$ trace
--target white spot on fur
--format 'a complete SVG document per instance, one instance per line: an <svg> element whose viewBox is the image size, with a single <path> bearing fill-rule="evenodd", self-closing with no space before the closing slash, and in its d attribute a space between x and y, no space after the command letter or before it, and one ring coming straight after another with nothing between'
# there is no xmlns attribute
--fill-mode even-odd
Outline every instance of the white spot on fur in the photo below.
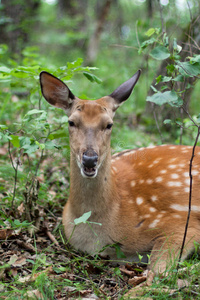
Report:
<svg viewBox="0 0 200 300"><path fill-rule="evenodd" d="M177 165L169 165L168 168L173 169L177 168Z"/></svg>
<svg viewBox="0 0 200 300"><path fill-rule="evenodd" d="M180 164L178 165L180 168L184 168L186 166L184 164Z"/></svg>
<svg viewBox="0 0 200 300"><path fill-rule="evenodd" d="M194 176L199 174L199 171L195 170L192 170L192 175L194 175Z"/></svg>
<svg viewBox="0 0 200 300"><path fill-rule="evenodd" d="M172 204L170 207L175 210L180 211L182 211L187 212L188 210L188 206L185 206L177 204ZM196 212L200 212L200 206L192 205L191 208L192 211Z"/></svg>
<svg viewBox="0 0 200 300"><path fill-rule="evenodd" d="M143 178L142 180L139 180L140 185L141 184L145 183L144 182Z"/></svg>
<svg viewBox="0 0 200 300"><path fill-rule="evenodd" d="M166 174L167 171L166 170L162 170L161 169L160 174Z"/></svg>
<svg viewBox="0 0 200 300"><path fill-rule="evenodd" d="M136 183L133 179L130 184L132 186L130 187L135 187Z"/></svg>
<svg viewBox="0 0 200 300"><path fill-rule="evenodd" d="M151 179L147 179L146 182L148 184L152 184L153 182L153 180Z"/></svg>
<svg viewBox="0 0 200 300"><path fill-rule="evenodd" d="M152 215L148 214L145 214L144 217L146 219L150 217Z"/></svg>
<svg viewBox="0 0 200 300"><path fill-rule="evenodd" d="M161 213L157 215L157 219L159 219L164 215Z"/></svg>
<svg viewBox="0 0 200 300"><path fill-rule="evenodd" d="M154 162L154 164L156 164L160 162L161 158L157 158Z"/></svg>
<svg viewBox="0 0 200 300"><path fill-rule="evenodd" d="M153 207L151 207L149 208L150 212L156 212L156 209Z"/></svg>
<svg viewBox="0 0 200 300"><path fill-rule="evenodd" d="M163 181L163 178L161 177L158 177L154 180L158 183Z"/></svg>
<svg viewBox="0 0 200 300"><path fill-rule="evenodd" d="M186 193L189 193L190 189L189 187L185 187L184 190Z"/></svg>
<svg viewBox="0 0 200 300"><path fill-rule="evenodd" d="M158 224L160 220L159 219L155 219L149 226L149 228L155 228L157 224Z"/></svg>
<svg viewBox="0 0 200 300"><path fill-rule="evenodd" d="M173 174L171 174L171 178L174 179L178 179L179 177L179 175L175 173Z"/></svg>
<svg viewBox="0 0 200 300"><path fill-rule="evenodd" d="M177 158L172 158L171 160L170 158L170 163L173 163L176 159Z"/></svg>
<svg viewBox="0 0 200 300"><path fill-rule="evenodd" d="M143 198L141 197L137 197L136 200L137 205L141 205L143 202Z"/></svg>
<svg viewBox="0 0 200 300"><path fill-rule="evenodd" d="M176 146L170 146L169 149L176 149Z"/></svg>
<svg viewBox="0 0 200 300"><path fill-rule="evenodd" d="M150 168L151 168L155 165L153 164L151 164L147 167Z"/></svg>
<svg viewBox="0 0 200 300"><path fill-rule="evenodd" d="M190 178L186 179L185 180L185 184L190 185Z"/></svg>
<svg viewBox="0 0 200 300"><path fill-rule="evenodd" d="M159 198L155 195L151 196L151 198L152 201L157 201L158 199Z"/></svg>
<svg viewBox="0 0 200 300"><path fill-rule="evenodd" d="M175 218L181 218L181 216L176 214L177 215L171 215Z"/></svg>
<svg viewBox="0 0 200 300"><path fill-rule="evenodd" d="M189 172L184 172L183 175L185 177L189 177Z"/></svg>
<svg viewBox="0 0 200 300"><path fill-rule="evenodd" d="M166 184L170 187L179 187L183 185L181 184L183 183L174 181L170 181Z"/></svg>

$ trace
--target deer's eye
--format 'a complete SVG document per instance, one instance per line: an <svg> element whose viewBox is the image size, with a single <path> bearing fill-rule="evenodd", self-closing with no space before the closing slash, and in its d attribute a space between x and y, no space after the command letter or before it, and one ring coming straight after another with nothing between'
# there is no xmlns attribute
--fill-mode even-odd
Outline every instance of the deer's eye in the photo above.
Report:
<svg viewBox="0 0 200 300"><path fill-rule="evenodd" d="M106 127L106 129L110 130L112 128L113 124L111 123L109 123Z"/></svg>
<svg viewBox="0 0 200 300"><path fill-rule="evenodd" d="M70 127L75 127L75 123L74 122L69 120L68 123Z"/></svg>

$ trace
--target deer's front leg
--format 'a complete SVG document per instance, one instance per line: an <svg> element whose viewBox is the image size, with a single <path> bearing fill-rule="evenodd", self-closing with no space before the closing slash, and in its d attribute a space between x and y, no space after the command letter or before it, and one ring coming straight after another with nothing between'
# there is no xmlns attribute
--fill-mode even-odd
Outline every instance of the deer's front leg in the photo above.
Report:
<svg viewBox="0 0 200 300"><path fill-rule="evenodd" d="M151 255L150 266L149 268L153 270L155 273L160 274L164 273L164 272L172 267L176 268L178 261L182 244L183 239L183 235L179 233L166 237L161 237L157 238L153 247ZM194 251L194 237L196 233L192 230L192 232L188 231L186 241L181 260L184 260L190 254Z"/></svg>

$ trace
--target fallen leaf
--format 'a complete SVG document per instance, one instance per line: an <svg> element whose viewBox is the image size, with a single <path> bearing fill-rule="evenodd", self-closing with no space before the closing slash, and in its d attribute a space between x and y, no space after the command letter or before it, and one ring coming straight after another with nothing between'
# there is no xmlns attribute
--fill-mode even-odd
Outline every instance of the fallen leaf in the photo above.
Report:
<svg viewBox="0 0 200 300"><path fill-rule="evenodd" d="M134 277L136 274L136 272L131 270L129 270L124 266L122 266L119 268L121 272L129 276L130 277Z"/></svg>
<svg viewBox="0 0 200 300"><path fill-rule="evenodd" d="M188 281L183 279L179 279L178 278L177 283L179 289L186 287L188 287L190 285Z"/></svg>
<svg viewBox="0 0 200 300"><path fill-rule="evenodd" d="M32 275L30 275L23 277L19 278L18 281L22 283L27 282L31 282L35 281L37 277L41 275L43 273L47 273L45 274L49 275L54 273L53 268L51 265L50 267L49 267L46 269L40 272L36 273Z"/></svg>
<svg viewBox="0 0 200 300"><path fill-rule="evenodd" d="M140 284L145 281L146 281L146 278L148 277L144 276L134 276L134 277L129 279L128 283L131 285L136 286Z"/></svg>
<svg viewBox="0 0 200 300"><path fill-rule="evenodd" d="M30 291L27 291L25 295L26 299L28 300L43 299L44 299L43 295L42 294L39 290L34 290Z"/></svg>
<svg viewBox="0 0 200 300"><path fill-rule="evenodd" d="M4 229L0 230L0 240L4 240L12 236L13 232L13 230L11 229Z"/></svg>
<svg viewBox="0 0 200 300"><path fill-rule="evenodd" d="M18 257L17 259L12 265L16 267L19 267L26 264L26 258L24 257Z"/></svg>
<svg viewBox="0 0 200 300"><path fill-rule="evenodd" d="M13 277L16 277L18 274L16 266L15 268L11 268L10 272Z"/></svg>
<svg viewBox="0 0 200 300"><path fill-rule="evenodd" d="M17 208L17 209L19 212L21 216L23 214L25 210L23 201Z"/></svg>

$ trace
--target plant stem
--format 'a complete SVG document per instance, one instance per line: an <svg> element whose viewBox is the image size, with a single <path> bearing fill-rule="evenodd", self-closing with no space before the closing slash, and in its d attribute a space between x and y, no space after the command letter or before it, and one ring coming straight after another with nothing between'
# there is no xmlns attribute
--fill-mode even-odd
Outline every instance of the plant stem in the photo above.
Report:
<svg viewBox="0 0 200 300"><path fill-rule="evenodd" d="M16 193L17 180L18 170L19 162L19 158L17 158L16 162L16 166L15 168L11 153L11 147L10 142L9 140L8 147L9 157L13 168L15 173L14 178L14 182L13 193L12 202L11 204L13 209L13 207Z"/></svg>
<svg viewBox="0 0 200 300"><path fill-rule="evenodd" d="M192 183L193 179L192 172L192 166L193 160L195 156L195 151L200 134L200 126L197 126L198 130L194 145L193 144L192 155L190 160L189 171L190 182L189 199L188 210L187 221L185 226L185 230L183 240L181 249L177 266L177 270L179 268L179 264L181 260L183 252L183 251L185 244L189 222L191 210L192 192Z"/></svg>

